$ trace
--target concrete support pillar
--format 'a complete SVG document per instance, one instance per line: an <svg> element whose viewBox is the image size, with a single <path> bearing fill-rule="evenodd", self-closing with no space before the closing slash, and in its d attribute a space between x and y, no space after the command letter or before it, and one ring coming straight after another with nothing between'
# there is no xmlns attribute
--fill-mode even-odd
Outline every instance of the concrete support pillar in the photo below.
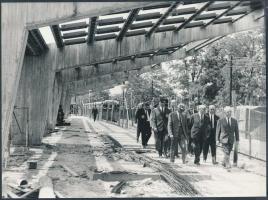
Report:
<svg viewBox="0 0 268 200"><path fill-rule="evenodd" d="M57 122L57 117L59 106L61 102L61 99L63 95L63 88L61 76L60 74L56 74L55 77L53 87L52 98L48 99L51 100L48 105L49 105L48 118L46 130L50 130L55 128L56 120Z"/></svg>

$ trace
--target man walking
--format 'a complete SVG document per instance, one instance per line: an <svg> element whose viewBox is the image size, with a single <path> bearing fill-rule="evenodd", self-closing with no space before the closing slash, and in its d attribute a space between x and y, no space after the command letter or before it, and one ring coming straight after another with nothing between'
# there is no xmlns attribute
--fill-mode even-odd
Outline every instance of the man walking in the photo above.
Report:
<svg viewBox="0 0 268 200"><path fill-rule="evenodd" d="M234 160L233 165L237 167L237 152L239 144L239 133L238 124L237 120L231 117L232 112L232 108L228 106L224 108L225 116L225 117L220 119L218 122L216 131L217 139L222 145L224 154L224 159L222 165L227 168L230 168L230 154L232 150L234 143L235 145L236 152L234 154Z"/></svg>
<svg viewBox="0 0 268 200"><path fill-rule="evenodd" d="M196 165L200 165L200 155L202 151L203 143L208 134L210 130L209 119L205 114L205 105L201 105L199 106L198 107L198 113L193 114L191 118L191 133L192 143L195 156L194 162Z"/></svg>
<svg viewBox="0 0 268 200"><path fill-rule="evenodd" d="M144 149L147 145L147 143L151 135L150 119L150 109L147 107L150 105L146 104L143 104L141 108L140 107L136 113L137 129L137 143L139 138L139 134L141 131L142 139L142 145Z"/></svg>
<svg viewBox="0 0 268 200"><path fill-rule="evenodd" d="M171 113L170 114L168 120L168 132L170 139L171 137L170 157L170 161L173 162L175 161L175 154L179 143L182 153L182 160L183 164L185 164L186 154L186 141L188 137L188 131L187 118L185 114L183 114L185 108L184 104L179 104L178 106L178 110Z"/></svg>
<svg viewBox="0 0 268 200"><path fill-rule="evenodd" d="M96 119L98 114L98 108L97 110L96 105L94 105L94 109L93 107L92 112L94 121L94 123Z"/></svg>
<svg viewBox="0 0 268 200"><path fill-rule="evenodd" d="M164 153L167 157L167 150L168 149L164 148L164 143L165 135L167 138L168 133L167 128L168 116L170 112L168 108L166 108L165 104L167 101L165 98L161 97L159 106L152 111L151 118L151 125L154 132L156 136L156 150L158 151L159 155L159 157L162 157L163 150L164 152Z"/></svg>
<svg viewBox="0 0 268 200"><path fill-rule="evenodd" d="M206 115L209 117L209 121L211 129L209 130L211 130L208 134L208 136L204 142L203 151L203 156L204 162L206 162L209 148L210 147L212 158L212 162L214 165L217 164L216 159L216 131L217 123L219 119L219 118L215 113L216 109L214 105L210 105L209 108L209 113Z"/></svg>

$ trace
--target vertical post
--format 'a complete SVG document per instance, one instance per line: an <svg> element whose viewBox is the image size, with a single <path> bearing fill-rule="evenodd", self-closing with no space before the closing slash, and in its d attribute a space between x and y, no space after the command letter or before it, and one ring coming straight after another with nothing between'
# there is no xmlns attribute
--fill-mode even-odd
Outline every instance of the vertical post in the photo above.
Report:
<svg viewBox="0 0 268 200"><path fill-rule="evenodd" d="M131 90L131 99L130 103L132 104L130 106L131 110L130 108L131 114L131 125L134 126L133 117L133 102L131 101L133 101L132 97L133 99L132 95L133 95Z"/></svg>
<svg viewBox="0 0 268 200"><path fill-rule="evenodd" d="M113 118L114 110L114 103L112 103L111 117L111 122L113 122Z"/></svg>
<svg viewBox="0 0 268 200"><path fill-rule="evenodd" d="M122 118L122 127L124 127L124 113L125 115L124 109L125 105L124 107L125 104L124 99L124 88L123 90L123 103L122 101L123 105L122 109L123 107Z"/></svg>
<svg viewBox="0 0 268 200"><path fill-rule="evenodd" d="M229 101L230 106L232 106L232 64L233 66L232 60L233 58L231 54L230 65L230 85L229 98L230 98Z"/></svg>
<svg viewBox="0 0 268 200"><path fill-rule="evenodd" d="M127 121L126 128L130 127L129 126L129 114L128 109L127 100L125 97L125 101L126 113L127 117L126 115L127 119L126 118Z"/></svg>
<svg viewBox="0 0 268 200"><path fill-rule="evenodd" d="M109 115L108 117L109 113L109 103L107 103L106 112L106 120L108 123L108 119Z"/></svg>
<svg viewBox="0 0 268 200"><path fill-rule="evenodd" d="M28 147L28 143L29 139L28 140L29 134L29 107L27 107L26 110L27 114L26 112L27 116L27 120L26 129L26 147Z"/></svg>
<svg viewBox="0 0 268 200"><path fill-rule="evenodd" d="M121 113L121 107L119 103L119 107L118 120L118 124L120 127L120 123Z"/></svg>
<svg viewBox="0 0 268 200"><path fill-rule="evenodd" d="M154 96L153 85L153 78L152 80L152 100Z"/></svg>
<svg viewBox="0 0 268 200"><path fill-rule="evenodd" d="M251 118L251 110L249 110L248 114L249 112L248 123L248 129L249 143L249 157L251 160L252 152L252 147L251 132L251 122L250 124Z"/></svg>

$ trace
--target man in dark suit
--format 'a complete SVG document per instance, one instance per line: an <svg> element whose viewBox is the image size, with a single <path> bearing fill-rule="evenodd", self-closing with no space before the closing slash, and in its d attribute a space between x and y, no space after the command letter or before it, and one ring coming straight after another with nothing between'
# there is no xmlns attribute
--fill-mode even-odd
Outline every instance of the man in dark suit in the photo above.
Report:
<svg viewBox="0 0 268 200"><path fill-rule="evenodd" d="M186 112L188 123L188 129L191 129L191 118L194 113L198 113L197 109L194 102L190 102L189 105L189 107ZM187 149L189 154L194 155L194 151L192 147L192 142L193 144L191 136L189 135L187 143Z"/></svg>
<svg viewBox="0 0 268 200"><path fill-rule="evenodd" d="M205 108L207 108L203 105L199 105L201 106L198 106L198 113L193 114L191 118L191 135L195 157L194 162L196 165L200 165L200 155L202 151L203 143L208 134L208 133L210 130L209 118L205 115Z"/></svg>
<svg viewBox="0 0 268 200"><path fill-rule="evenodd" d="M228 106L224 108L224 109L226 117L220 119L218 122L216 131L217 139L222 145L224 154L223 166L227 168L230 168L230 154L232 150L234 143L235 145L235 149L238 150L239 142L239 133L238 124L237 120L231 117L232 109L232 108ZM234 166L237 166L237 150L234 154Z"/></svg>
<svg viewBox="0 0 268 200"><path fill-rule="evenodd" d="M170 139L171 137L170 157L170 161L173 162L175 161L175 154L179 143L182 153L182 158L183 164L185 164L186 154L186 141L188 137L188 129L187 118L185 114L183 114L185 108L184 104L179 104L178 106L178 110L173 112L169 114L168 123L168 132Z"/></svg>
<svg viewBox="0 0 268 200"><path fill-rule="evenodd" d="M216 109L214 105L210 105L209 108L209 113L206 115L209 117L210 127L211 125L211 130L209 134L208 133L208 138L204 141L203 152L203 157L204 161L206 161L208 153L209 148L210 146L212 158L212 162L214 165L217 164L216 159L216 131L217 123L219 119L219 118L215 113Z"/></svg>
<svg viewBox="0 0 268 200"><path fill-rule="evenodd" d="M94 122L96 120L98 113L98 108L97 110L96 105L94 105L94 109L93 107L92 111Z"/></svg>
<svg viewBox="0 0 268 200"><path fill-rule="evenodd" d="M135 113L135 123L137 123L137 135L136 140L137 138L137 143L139 142L139 138L141 133L141 127L143 126L139 125L142 123L139 123L141 115L141 114L143 107L143 103L139 103L138 106L138 107Z"/></svg>
<svg viewBox="0 0 268 200"><path fill-rule="evenodd" d="M152 111L151 116L151 125L154 132L156 136L156 150L158 151L159 155L159 157L162 157L163 150L164 152L164 154L167 155L167 146L168 145L164 146L164 139L168 137L167 125L168 121L168 116L170 112L168 108L164 105L167 103L167 99L166 99L162 97L161 96L159 106Z"/></svg>
<svg viewBox="0 0 268 200"><path fill-rule="evenodd" d="M142 107L137 110L135 118L137 123L137 143L139 138L139 136L141 132L142 140L142 144L143 148L146 148L148 141L151 135L150 119L150 115L151 111L149 108L149 105L150 104L146 103L142 105Z"/></svg>

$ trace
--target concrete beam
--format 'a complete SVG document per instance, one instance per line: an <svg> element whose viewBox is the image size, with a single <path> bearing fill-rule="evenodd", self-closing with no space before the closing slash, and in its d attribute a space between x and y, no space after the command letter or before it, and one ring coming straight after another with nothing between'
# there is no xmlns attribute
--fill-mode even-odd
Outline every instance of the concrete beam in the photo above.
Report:
<svg viewBox="0 0 268 200"><path fill-rule="evenodd" d="M96 66L86 66L78 68L79 70L80 68L80 75L78 78L76 71L77 68L73 68L69 70L67 70L61 71L64 81L64 82L75 81L92 77L104 75L118 72L127 71L139 70L146 66L152 65L167 61L179 59L183 58L187 55L184 49L180 49L182 50L178 50L171 54L161 55L150 57L140 58L136 58L133 60L117 61L116 63L100 64Z"/></svg>
<svg viewBox="0 0 268 200"><path fill-rule="evenodd" d="M57 70L70 69L79 66L91 65L105 61L110 62L111 59L119 59L123 57L128 57L156 50L167 48L171 46L175 46L195 41L218 37L238 32L264 27L264 23L263 19L255 20L255 15L259 12L254 10L254 12L237 21L234 23L219 24L211 25L205 28L199 27L183 29L178 32L169 31L167 32L154 34L149 38L144 37L144 35L140 35L129 37L125 37L122 41L118 42L115 40L108 40L95 42L94 44L89 46L81 44L65 47L64 51L57 52Z"/></svg>

